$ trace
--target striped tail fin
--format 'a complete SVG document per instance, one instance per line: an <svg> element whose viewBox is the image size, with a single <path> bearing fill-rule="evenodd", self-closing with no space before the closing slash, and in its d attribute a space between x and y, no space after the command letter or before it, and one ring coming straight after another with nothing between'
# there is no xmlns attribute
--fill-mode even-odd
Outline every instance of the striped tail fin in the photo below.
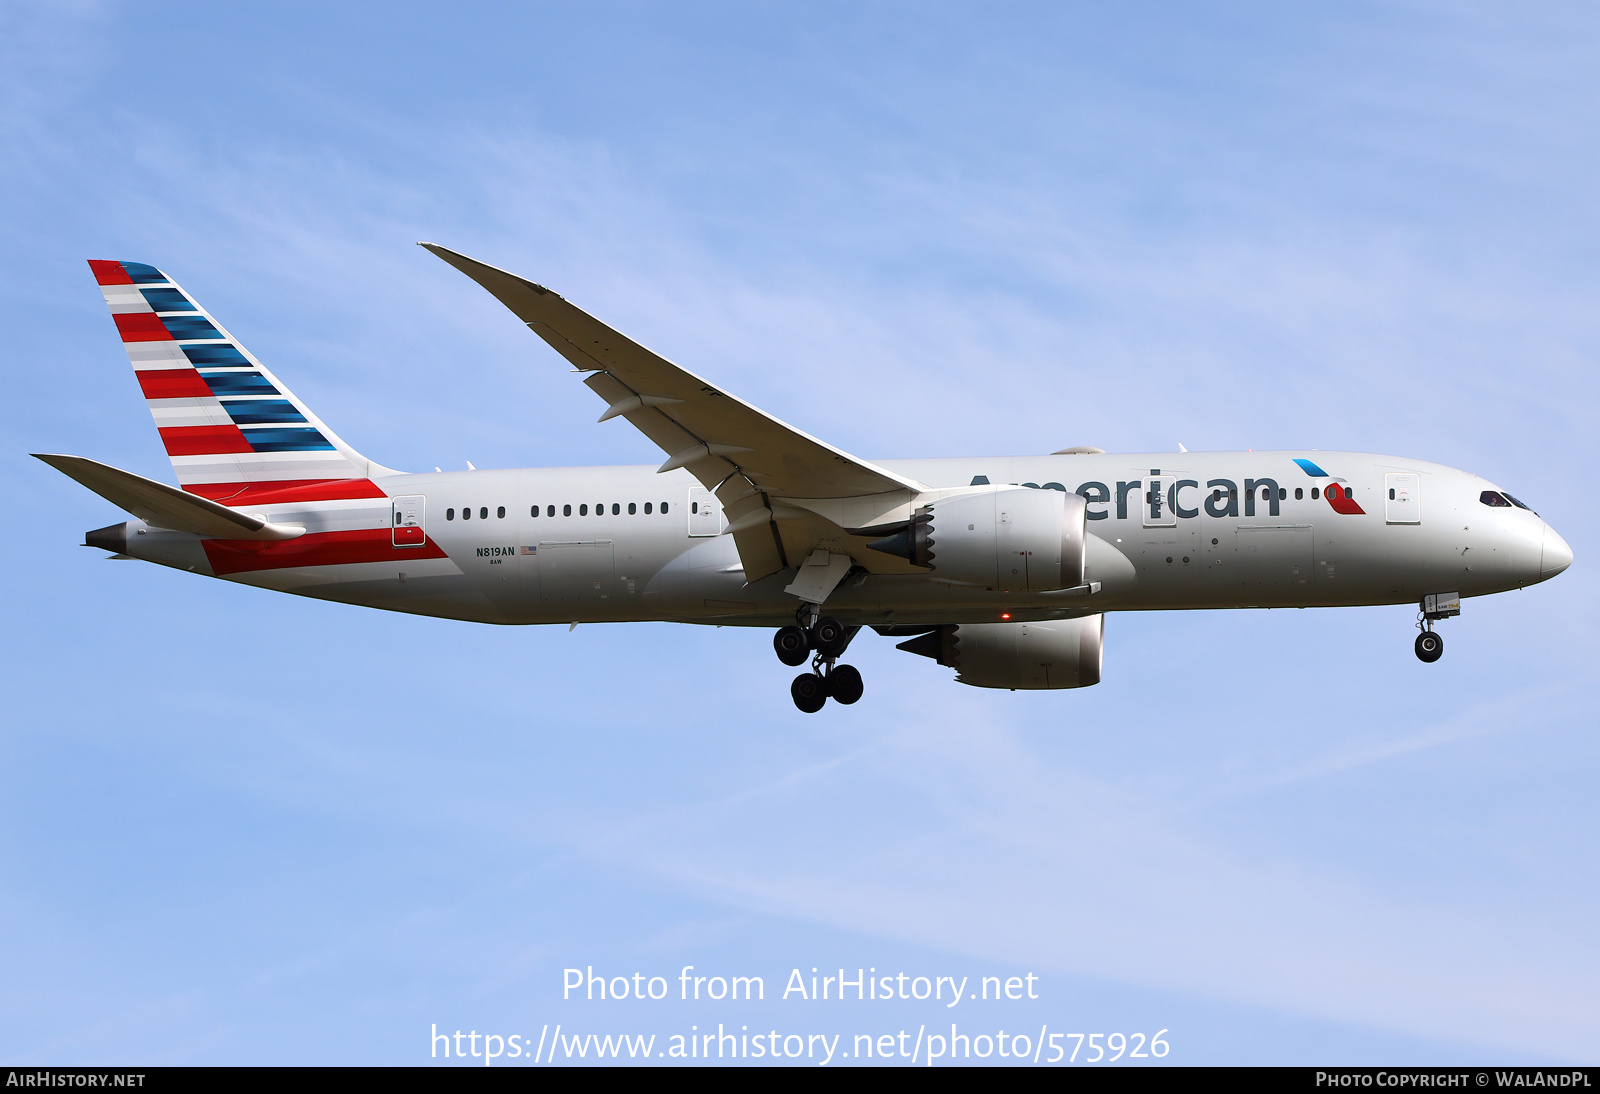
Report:
<svg viewBox="0 0 1600 1094"><path fill-rule="evenodd" d="M183 290L158 269L142 263L93 260L88 262L104 295L182 489L229 506L275 501L305 501L386 496L371 478L397 473L367 460L341 440Z"/></svg>

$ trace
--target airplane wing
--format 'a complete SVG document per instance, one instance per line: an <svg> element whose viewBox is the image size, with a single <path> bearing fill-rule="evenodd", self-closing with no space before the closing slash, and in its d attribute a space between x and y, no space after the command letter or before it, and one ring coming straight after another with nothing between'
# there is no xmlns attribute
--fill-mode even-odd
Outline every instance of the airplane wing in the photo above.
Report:
<svg viewBox="0 0 1600 1094"><path fill-rule="evenodd" d="M608 404L601 421L622 416L660 447L667 457L659 470L687 469L721 500L749 581L795 566L816 549L847 555L873 573L920 572L899 559L865 548L886 523L902 519L910 500L926 486L855 457L774 418L643 347L538 284L431 243L421 245L483 286L580 371L592 374L584 382ZM872 536L850 534L850 529L878 526Z"/></svg>

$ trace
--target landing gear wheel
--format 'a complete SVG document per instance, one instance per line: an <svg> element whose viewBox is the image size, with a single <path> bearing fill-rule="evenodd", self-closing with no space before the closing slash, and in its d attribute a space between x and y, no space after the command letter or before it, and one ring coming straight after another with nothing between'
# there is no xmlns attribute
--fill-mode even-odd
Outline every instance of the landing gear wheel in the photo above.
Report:
<svg viewBox="0 0 1600 1094"><path fill-rule="evenodd" d="M774 649L779 659L783 664L793 667L801 664L809 657L810 647L809 638L804 630L797 626L785 626L777 631L773 640Z"/></svg>
<svg viewBox="0 0 1600 1094"><path fill-rule="evenodd" d="M857 702L863 695L863 682L859 671L849 665L838 665L831 670L827 678L828 685L831 696L836 702L847 705Z"/></svg>
<svg viewBox="0 0 1600 1094"><path fill-rule="evenodd" d="M816 713L822 709L828 697L827 680L813 673L803 673L795 678L791 685L791 696L797 708L806 713Z"/></svg>
<svg viewBox="0 0 1600 1094"><path fill-rule="evenodd" d="M825 657L833 657L842 653L849 640L849 632L845 626L833 617L821 617L812 630L813 647Z"/></svg>
<svg viewBox="0 0 1600 1094"><path fill-rule="evenodd" d="M1420 660L1426 663L1436 662L1442 656L1443 648L1442 637L1433 631L1423 631L1417 638L1414 646L1416 655Z"/></svg>

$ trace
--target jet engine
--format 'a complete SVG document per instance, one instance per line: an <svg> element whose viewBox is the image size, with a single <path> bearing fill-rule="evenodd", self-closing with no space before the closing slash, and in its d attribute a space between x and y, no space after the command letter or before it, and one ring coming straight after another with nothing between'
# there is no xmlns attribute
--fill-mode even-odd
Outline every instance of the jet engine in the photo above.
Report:
<svg viewBox="0 0 1600 1094"><path fill-rule="evenodd" d="M1104 615L1097 614L1068 620L946 625L897 645L899 649L936 659L939 664L958 669L957 682L980 687L1020 690L1067 689L1095 685L1102 677Z"/></svg>
<svg viewBox="0 0 1600 1094"><path fill-rule="evenodd" d="M919 508L906 525L870 530L889 533L869 544L871 549L905 558L951 581L991 589L1043 591L1076 587L1083 584L1086 552L1085 499L1059 490L1022 487L995 487L945 498Z"/></svg>

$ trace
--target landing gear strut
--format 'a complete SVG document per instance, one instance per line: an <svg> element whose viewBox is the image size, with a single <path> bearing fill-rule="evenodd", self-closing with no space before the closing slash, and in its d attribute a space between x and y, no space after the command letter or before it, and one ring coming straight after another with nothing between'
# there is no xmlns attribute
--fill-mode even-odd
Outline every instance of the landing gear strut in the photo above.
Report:
<svg viewBox="0 0 1600 1094"><path fill-rule="evenodd" d="M837 659L844 651L856 632L832 617L819 617L815 606L807 605L798 615L801 625L783 627L774 635L774 650L785 665L798 666L811 656L812 671L800 674L791 682L791 696L797 708L806 713L815 713L821 710L829 697L842 704L853 704L861 698L864 688L860 672L852 666L836 664Z"/></svg>

